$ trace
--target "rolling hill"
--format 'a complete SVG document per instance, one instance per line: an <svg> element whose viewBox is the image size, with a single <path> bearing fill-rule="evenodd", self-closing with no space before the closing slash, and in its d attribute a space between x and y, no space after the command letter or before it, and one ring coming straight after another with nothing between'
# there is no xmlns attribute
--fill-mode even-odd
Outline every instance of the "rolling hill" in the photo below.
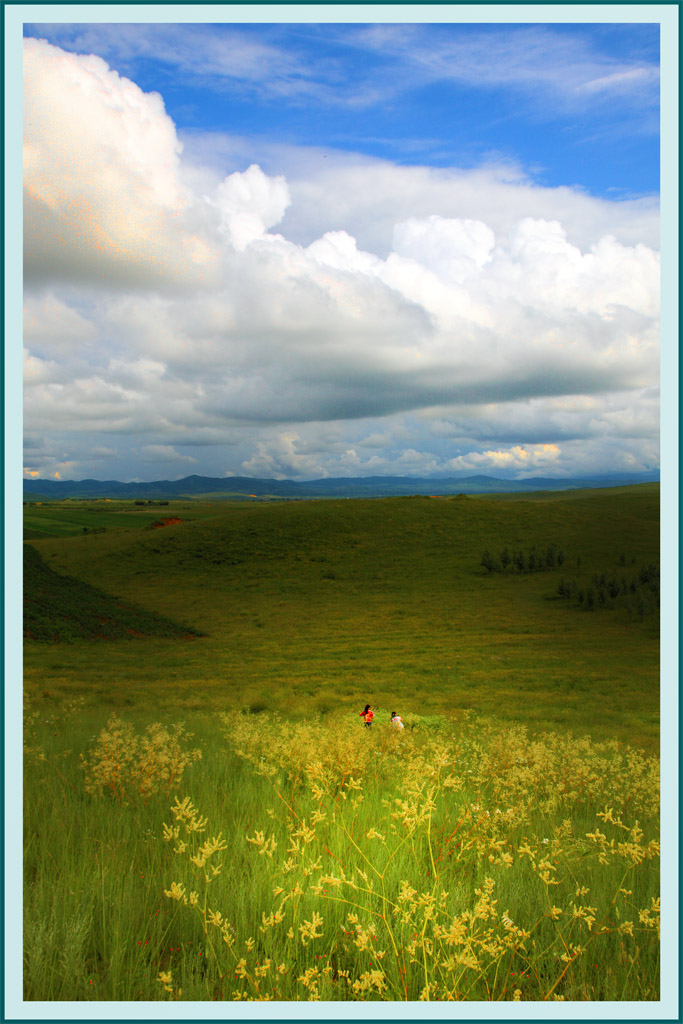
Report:
<svg viewBox="0 0 683 1024"><path fill-rule="evenodd" d="M645 486L510 496L505 499L467 496L283 502L202 501L173 502L165 529L151 529L148 512L120 511L120 527L31 537L31 542L53 572L205 635L200 642L171 641L157 632L106 644L81 636L68 645L25 643L26 684L154 709L168 702L200 708L261 707L296 714L330 710L363 700L440 711L469 709L543 727L585 729L657 743L659 712L659 637L655 598L642 591L640 576L654 584L659 556L659 486ZM488 571L481 558L486 550L499 562L503 550L526 557L525 570ZM553 546L563 560L539 566L537 559ZM34 519L53 515L49 505L24 511ZM536 550L536 571L528 571L530 550ZM60 531L68 509L57 508ZM46 612L61 615L59 599Z"/></svg>
<svg viewBox="0 0 683 1024"><path fill-rule="evenodd" d="M541 490L556 491L629 485L659 480L659 472L647 474L607 474L577 478L530 477L516 480L481 475L425 478L388 476L320 479L302 482L291 480L262 479L236 476L215 478L192 475L176 481L124 482L119 481L26 479L23 485L24 500L53 500L71 498L149 499L200 498L272 497L277 498L371 497L446 494L524 493Z"/></svg>

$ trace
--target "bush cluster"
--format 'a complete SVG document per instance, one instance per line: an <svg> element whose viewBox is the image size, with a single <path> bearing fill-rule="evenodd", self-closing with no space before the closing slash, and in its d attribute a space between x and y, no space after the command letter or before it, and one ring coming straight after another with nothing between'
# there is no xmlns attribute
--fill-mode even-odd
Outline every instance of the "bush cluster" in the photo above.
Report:
<svg viewBox="0 0 683 1024"><path fill-rule="evenodd" d="M526 573L541 571L555 568L564 564L565 552L552 542L546 549L537 549L535 545L525 552L521 550L511 551L507 546L496 556L487 549L482 553L480 564L490 573L509 572L507 571Z"/></svg>
<svg viewBox="0 0 683 1024"><path fill-rule="evenodd" d="M575 579L566 579L562 577L557 588L557 596L570 600L574 599L576 604L590 611L621 607L625 608L630 618L642 619L646 616L658 613L660 605L660 567L652 563L641 567L636 575L627 580L625 576L609 575L605 572L593 575L590 584L581 584Z"/></svg>

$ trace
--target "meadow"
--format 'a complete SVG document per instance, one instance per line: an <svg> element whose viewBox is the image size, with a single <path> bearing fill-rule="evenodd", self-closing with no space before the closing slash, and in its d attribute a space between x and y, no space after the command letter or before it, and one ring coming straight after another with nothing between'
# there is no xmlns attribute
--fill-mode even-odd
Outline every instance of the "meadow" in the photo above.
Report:
<svg viewBox="0 0 683 1024"><path fill-rule="evenodd" d="M44 632L25 641L25 999L548 1000L658 999L659 986L658 760L659 672L658 618L651 569L659 563L659 488L643 487L499 499L467 497L234 503L182 502L147 509L128 503L49 503L28 507L26 589ZM535 571L487 570L481 555L505 551L556 554ZM624 580L624 592L589 607L560 594L562 580L600 592L600 578ZM97 592L102 602L91 616L70 607L66 594ZM398 736L387 725L390 711L401 712L408 728ZM370 731L357 716L367 701L377 709ZM145 634L129 624L137 608Z"/></svg>

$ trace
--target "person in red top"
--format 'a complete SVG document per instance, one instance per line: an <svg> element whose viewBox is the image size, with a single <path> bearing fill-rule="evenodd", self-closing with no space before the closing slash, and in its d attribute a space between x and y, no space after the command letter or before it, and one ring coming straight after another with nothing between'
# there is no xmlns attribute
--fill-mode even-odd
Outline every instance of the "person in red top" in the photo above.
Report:
<svg viewBox="0 0 683 1024"><path fill-rule="evenodd" d="M360 717L364 718L365 727L371 727L374 718L374 714L371 709L369 704L367 704L363 712L360 713Z"/></svg>

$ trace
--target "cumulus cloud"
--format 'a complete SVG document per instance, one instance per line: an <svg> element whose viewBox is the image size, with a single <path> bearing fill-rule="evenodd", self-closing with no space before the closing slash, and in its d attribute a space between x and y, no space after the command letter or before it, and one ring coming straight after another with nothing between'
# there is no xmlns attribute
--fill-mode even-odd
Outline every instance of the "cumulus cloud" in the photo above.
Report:
<svg viewBox="0 0 683 1024"><path fill-rule="evenodd" d="M252 458L242 461L241 472L249 476L282 479L293 477L320 478L327 475L323 461L315 451L310 451L297 432L284 432L274 436L268 441L259 440L256 445L256 450Z"/></svg>
<svg viewBox="0 0 683 1024"><path fill-rule="evenodd" d="M452 198L440 205L453 179L432 170L357 163L293 186L284 174L268 174L255 163L221 174L188 167L163 101L116 74L100 58L67 54L41 41L26 40L26 422L31 435L71 437L81 465L92 467L94 446L85 438L129 437L131 465L191 465L212 476L210 449L221 447L225 471L264 476L317 476L374 472L429 473L489 468L509 472L564 472L578 438L639 438L652 449L657 429L652 396L658 373L659 260L654 248L637 239L642 209L599 203L555 189L556 216L543 216L551 191L481 173L491 188L468 215L456 215ZM332 197L315 216L328 227L305 243L285 229L294 208L317 200ZM584 210L585 227L571 235L562 219L563 198L567 209ZM349 229L365 215L370 223L360 238ZM372 246L391 220L390 244ZM473 195L477 178L463 176L465 195ZM501 215L505 197L513 197L512 214ZM63 465L46 450L44 464ZM397 200L398 181L411 187ZM372 448L387 433L392 442ZM589 227L589 210L601 213Z"/></svg>
<svg viewBox="0 0 683 1024"><path fill-rule="evenodd" d="M238 251L243 251L248 244L266 233L266 229L275 225L280 221L291 201L285 179L281 175L273 179L267 177L258 165L252 163L244 173L234 172L226 177L217 188L215 203L220 215L220 226Z"/></svg>
<svg viewBox="0 0 683 1024"><path fill-rule="evenodd" d="M35 350L39 350L44 341L48 348L64 352L68 350L72 355L97 338L97 326L85 316L50 291L40 296L28 294L24 306L24 321L23 325L24 341Z"/></svg>
<svg viewBox="0 0 683 1024"><path fill-rule="evenodd" d="M659 197L627 198L612 202L566 186L545 187L534 182L521 168L497 160L475 168L398 165L378 158L299 147L272 146L253 144L263 168L278 167L286 176L292 201L279 228L290 239L307 245L330 229L345 230L357 240L359 247L385 257L394 248L396 224L415 218L424 222L435 214L449 219L482 221L499 237L505 237L523 217L561 222L570 242L585 251L608 233L629 247L641 243L655 250L659 245ZM243 140L219 136L203 137L198 134L184 140L188 156L211 166L225 160L243 160Z"/></svg>
<svg viewBox="0 0 683 1024"><path fill-rule="evenodd" d="M214 254L209 241L193 231L188 219L192 200L184 193L178 172L181 147L159 94L147 93L109 68L100 57L68 54L42 40L24 40L24 255L27 280L98 280L104 277L129 287L197 280L210 269Z"/></svg>
<svg viewBox="0 0 683 1024"><path fill-rule="evenodd" d="M488 449L480 452L470 452L447 461L442 468L457 473L466 472L517 479L536 476L559 477L590 475L606 471L604 459L609 458L609 473L649 472L657 465L658 453L656 444L643 445L621 444L603 440L599 445L594 443L578 447L574 442L561 446L551 444L533 445L515 445L509 448Z"/></svg>
<svg viewBox="0 0 683 1024"><path fill-rule="evenodd" d="M399 256L416 262L434 273L445 282L462 283L490 261L495 243L495 234L484 222L467 219L448 219L434 214L424 219L412 218L396 225L393 235L393 251Z"/></svg>
<svg viewBox="0 0 683 1024"><path fill-rule="evenodd" d="M546 469L558 461L560 454L560 448L554 444L543 444L535 447L516 445L508 449L488 450L457 457L449 461L449 467L456 471L464 469L485 469L491 472L498 470L521 470L525 472L533 470Z"/></svg>

